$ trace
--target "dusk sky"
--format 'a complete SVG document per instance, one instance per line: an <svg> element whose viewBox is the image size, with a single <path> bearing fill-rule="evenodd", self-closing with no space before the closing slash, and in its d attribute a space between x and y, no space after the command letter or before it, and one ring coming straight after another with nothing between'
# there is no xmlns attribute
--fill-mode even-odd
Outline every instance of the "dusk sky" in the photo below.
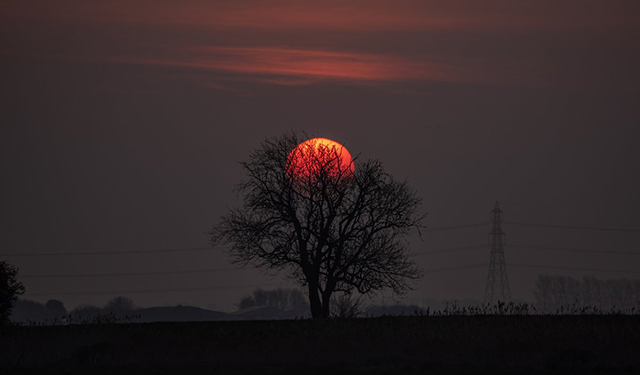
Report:
<svg viewBox="0 0 640 375"><path fill-rule="evenodd" d="M70 308L80 303L102 305L117 294L130 297L140 306L188 304L230 312L234 302L257 287L296 286L280 278L265 276L254 270L233 270L221 248L208 249L207 232L229 208L241 203L232 189L245 175L239 164L265 139L292 131L337 140L362 159L380 159L394 178L407 179L421 197L429 229L487 222L485 226L423 232L423 240L411 236L411 246L426 274L407 296L414 303L425 297L483 300L490 247L437 253L443 249L486 244L491 209L498 200L508 222L585 227L580 229L505 224L507 264L512 294L517 299L531 300L534 279L538 274L595 275L601 278L640 278L640 7L638 0L589 1L427 0L297 1L35 0L3 2L0 6L0 239L0 257L19 267L27 291L23 297L43 302L54 297ZM129 254L59 255L63 253L121 252L150 252ZM533 247L597 250L611 253L563 251Z"/></svg>

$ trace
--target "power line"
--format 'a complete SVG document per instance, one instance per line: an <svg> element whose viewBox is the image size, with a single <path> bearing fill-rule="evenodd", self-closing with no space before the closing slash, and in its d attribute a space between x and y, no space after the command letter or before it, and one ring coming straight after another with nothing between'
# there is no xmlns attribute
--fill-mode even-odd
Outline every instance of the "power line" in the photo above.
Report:
<svg viewBox="0 0 640 375"><path fill-rule="evenodd" d="M546 211L565 212L576 213L576 208L562 208L558 206L546 206L538 204L511 203L509 204L510 207L516 207L525 208L529 210L532 209L535 211ZM633 212L637 212L637 210L633 208L627 209L622 209L610 210L610 207L607 207L607 211L620 214L623 213ZM598 209L602 210L602 208L594 207L590 207L589 210L594 212L594 210L598 211Z"/></svg>
<svg viewBox="0 0 640 375"><path fill-rule="evenodd" d="M199 291L233 289L252 288L267 287L283 287L283 284L264 284L257 286L254 284L247 284L243 285L226 286L208 287L181 288L169 289L162 289L140 290L134 290L126 291L128 290L113 291L91 292L64 292L58 293L54 292L44 293L26 293L30 296L47 296L54 295L58 296L67 295L95 295L118 294L122 295L129 294L152 294L157 293L178 292Z"/></svg>
<svg viewBox="0 0 640 375"><path fill-rule="evenodd" d="M217 272L244 271L254 270L251 268L214 268L210 269L185 270L173 271L164 271L132 272L103 273L95 274L71 274L67 275L61 274L29 275L21 275L20 278L31 279L60 278L82 278L105 277L134 276L147 276L160 275L183 274L208 273ZM640 252L624 251L614 251L568 248L532 246L512 244L508 247L516 248L535 249L561 251L591 253L619 254L624 255L640 255ZM486 249L488 244L479 244L460 247L442 249L430 251L423 251L418 253L417 256L431 255L458 252L479 249ZM463 268L468 268L468 266L457 266L443 269L439 268L431 269L426 271L436 271ZM486 265L480 264L474 266Z"/></svg>
<svg viewBox="0 0 640 375"><path fill-rule="evenodd" d="M423 271L430 273L458 270L463 269L469 269L474 268L483 267L488 265L488 263L481 263L479 264L472 264L460 266L446 267L436 268L426 269Z"/></svg>
<svg viewBox="0 0 640 375"><path fill-rule="evenodd" d="M144 250L113 251L91 252L70 252L48 253L17 253L1 254L4 256L71 256L79 255L83 256L88 255L111 255L134 254L147 254L171 252L207 251L216 250L216 248L210 247L205 247L203 248L182 248L166 249ZM432 251L420 252L420 254L434 253L440 253L458 251L480 247L487 246L485 245L474 245L460 248L451 248ZM473 224L463 226L443 228L442 230L446 230L461 227L478 226Z"/></svg>
<svg viewBox="0 0 640 375"><path fill-rule="evenodd" d="M251 268L218 268L216 269L185 270L177 271L138 272L122 273L112 273L90 274L80 274L62 275L58 274L42 275L21 275L20 278L69 278L100 277L123 276L157 275L181 274L202 273L236 271L243 271L254 270Z"/></svg>
<svg viewBox="0 0 640 375"><path fill-rule="evenodd" d="M626 255L640 255L640 252L627 251L603 250L580 249L572 248L548 247L539 246L535 246L517 245L509 244L508 247L518 248L535 249L547 250L562 251L574 252L593 253L617 254Z"/></svg>
<svg viewBox="0 0 640 375"><path fill-rule="evenodd" d="M112 251L88 252L69 252L47 253L17 253L1 254L4 256L63 256L86 255L111 255L134 254L149 254L154 253L177 252L206 251L214 250L217 248L211 247L204 247L200 248L183 248L163 249L141 250Z"/></svg>
<svg viewBox="0 0 640 375"><path fill-rule="evenodd" d="M176 271L161 271L139 272L134 272L87 274L72 274L66 275L62 274L28 275L20 275L21 278L39 279L48 278L78 278L101 277L128 276L166 275L175 274L209 273L214 272L243 271L255 270L252 268L216 268L214 269L184 270ZM463 251L487 247L487 245L473 245L464 247L443 249L421 253L417 255L427 255L452 252Z"/></svg>
<svg viewBox="0 0 640 375"><path fill-rule="evenodd" d="M491 223L489 222L483 222L479 223L475 223L455 226L439 227L423 230L426 232L442 231L449 230L459 229L463 228L476 227L483 226L487 226Z"/></svg>
<svg viewBox="0 0 640 375"><path fill-rule="evenodd" d="M577 267L565 267L551 266L530 264L508 263L509 266L521 267L536 268L556 269L567 270L591 271L603 272L624 273L629 273L640 274L640 271L623 270L609 269L583 268Z"/></svg>
<svg viewBox="0 0 640 375"><path fill-rule="evenodd" d="M543 224L539 224L516 222L509 222L505 221L504 223L506 224L522 226L541 227L555 228L566 229L578 229L585 230L606 231L627 232L640 233L640 229L626 229L616 228L598 227L576 226L559 225Z"/></svg>
<svg viewBox="0 0 640 375"><path fill-rule="evenodd" d="M451 248L442 249L429 251L422 251L417 254L417 256L429 255L436 254L466 251L475 249L486 248L489 246L487 244L483 244L481 245L473 245L461 247Z"/></svg>
<svg viewBox="0 0 640 375"><path fill-rule="evenodd" d="M550 247L538 246L530 246L524 245L510 244L505 247L514 248L537 249L545 250L564 251L572 252L595 253L629 255L635 255L640 256L640 252L628 251L606 250L581 249L575 248ZM473 245L461 247L441 249L430 251L422 251L415 255L417 256L464 251L479 249L484 249L488 248L489 244L481 244L477 245Z"/></svg>

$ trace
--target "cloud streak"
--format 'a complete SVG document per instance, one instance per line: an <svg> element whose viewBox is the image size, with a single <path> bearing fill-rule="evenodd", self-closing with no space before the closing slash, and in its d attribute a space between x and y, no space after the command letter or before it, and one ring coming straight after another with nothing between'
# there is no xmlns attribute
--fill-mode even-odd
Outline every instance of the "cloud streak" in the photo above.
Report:
<svg viewBox="0 0 640 375"><path fill-rule="evenodd" d="M303 86L325 83L356 86L406 87L432 82L478 83L496 85L532 85L518 78L523 73L509 74L514 68L507 63L493 66L473 67L451 59L429 59L386 53L373 53L278 47L248 46L242 47L220 46L201 46L160 52L155 52L152 57L144 53L137 56L109 57L59 56L60 58L83 62L124 64L163 67L175 70L178 77L190 77L187 81L214 89L235 91L232 82L255 83L285 86Z"/></svg>
<svg viewBox="0 0 640 375"><path fill-rule="evenodd" d="M145 56L116 58L91 58L90 61L164 67L197 73L202 79L190 79L189 82L199 82L210 88L229 88L229 82L248 82L287 86L299 86L323 83L332 83L363 86L371 85L400 86L428 82L476 82L506 84L495 72L473 69L438 60L431 61L398 55L307 49L297 49L281 47L246 47L206 46L180 50L169 53L173 58L160 57L156 58L149 58Z"/></svg>
<svg viewBox="0 0 640 375"><path fill-rule="evenodd" d="M366 53L342 52L274 47L232 47L210 46L191 49L182 59L160 59L156 60L140 59L129 60L127 62L199 69L208 71L232 73L251 76L260 81L286 85L291 85L327 81L335 81L356 83L361 82L393 82L411 80L431 80L448 81L458 79L444 66L423 61L414 61L386 55Z"/></svg>

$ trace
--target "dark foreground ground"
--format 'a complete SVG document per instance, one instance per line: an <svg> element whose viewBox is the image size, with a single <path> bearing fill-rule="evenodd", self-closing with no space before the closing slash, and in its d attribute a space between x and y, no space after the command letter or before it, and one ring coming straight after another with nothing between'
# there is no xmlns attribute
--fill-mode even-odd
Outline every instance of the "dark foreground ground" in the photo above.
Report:
<svg viewBox="0 0 640 375"><path fill-rule="evenodd" d="M13 326L0 328L0 374L241 374L248 373L271 374L466 374L470 373L515 374L631 374L640 373L640 316L606 315L602 316L459 316L391 317L345 320L313 321L309 320L123 324L78 325L68 326Z"/></svg>

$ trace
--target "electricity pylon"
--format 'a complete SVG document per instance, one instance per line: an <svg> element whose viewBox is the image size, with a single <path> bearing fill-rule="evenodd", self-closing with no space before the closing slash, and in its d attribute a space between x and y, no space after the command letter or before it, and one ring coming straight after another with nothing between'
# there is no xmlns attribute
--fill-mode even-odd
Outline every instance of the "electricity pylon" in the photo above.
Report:
<svg viewBox="0 0 640 375"><path fill-rule="evenodd" d="M505 234L502 229L503 214L499 207L497 200L492 211L492 221L493 227L490 233L491 248L489 269L486 286L484 299L484 303L496 304L498 301L505 302L511 302L511 296L507 274L504 251L505 239Z"/></svg>

